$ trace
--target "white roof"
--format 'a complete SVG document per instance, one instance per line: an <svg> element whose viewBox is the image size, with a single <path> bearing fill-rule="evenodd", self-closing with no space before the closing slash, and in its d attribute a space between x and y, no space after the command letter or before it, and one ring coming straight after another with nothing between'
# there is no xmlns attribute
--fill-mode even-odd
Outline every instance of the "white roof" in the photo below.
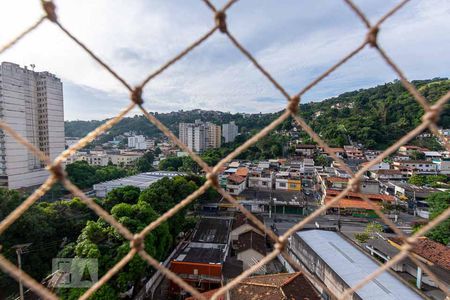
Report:
<svg viewBox="0 0 450 300"><path fill-rule="evenodd" d="M318 254L332 270L350 286L354 286L377 269L379 265L367 255L342 237L337 232L318 230L297 231L297 235L310 246L313 251ZM356 292L362 299L373 300L395 300L406 299L410 300L417 299L423 299L417 293L394 276L388 272L384 272Z"/></svg>
<svg viewBox="0 0 450 300"><path fill-rule="evenodd" d="M442 154L436 151L425 151L423 152L425 156L434 156L432 157L438 156L438 157L442 156Z"/></svg>
<svg viewBox="0 0 450 300"><path fill-rule="evenodd" d="M141 189L145 189L153 183L163 178L163 177L167 177L171 178L175 176L183 175L183 173L176 172L160 171L153 172L148 172L113 180L100 183L93 186L94 190L103 190L110 191L115 188L126 186L133 186L138 187Z"/></svg>

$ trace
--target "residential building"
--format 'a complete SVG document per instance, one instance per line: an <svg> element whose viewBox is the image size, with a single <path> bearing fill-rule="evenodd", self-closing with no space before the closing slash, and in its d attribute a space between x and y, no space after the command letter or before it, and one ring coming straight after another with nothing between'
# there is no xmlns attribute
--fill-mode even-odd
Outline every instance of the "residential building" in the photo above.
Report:
<svg viewBox="0 0 450 300"><path fill-rule="evenodd" d="M403 174L400 170L390 169L381 169L379 170L374 170L370 172L370 176L374 179L379 181L383 181L390 180L390 181L395 180L393 181L402 180L406 180L407 176Z"/></svg>
<svg viewBox="0 0 450 300"><path fill-rule="evenodd" d="M142 135L138 135L134 136L128 137L128 148L134 149L143 150L147 149L147 143L145 137Z"/></svg>
<svg viewBox="0 0 450 300"><path fill-rule="evenodd" d="M230 234L231 238L231 241L237 241L239 236L240 235L249 231L253 231L261 235L262 236L264 236L264 233L249 219L244 215L244 214L241 213L237 214L233 223L232 230ZM264 223L263 219L260 215L256 215L254 216L258 219L263 223Z"/></svg>
<svg viewBox="0 0 450 300"><path fill-rule="evenodd" d="M223 266L229 251L229 236L232 219L219 217L202 217L198 223L194 231L192 239L185 244L175 255L170 264L170 270L187 282L195 287L200 291L205 291L220 287L222 285L223 271ZM181 288L171 281L169 290L172 295L180 295L182 292Z"/></svg>
<svg viewBox="0 0 450 300"><path fill-rule="evenodd" d="M450 175L450 158L441 158L443 159L433 160L433 162L436 166L439 173L442 174L446 175Z"/></svg>
<svg viewBox="0 0 450 300"><path fill-rule="evenodd" d="M225 179L227 180L226 185L226 190L232 195L239 195L244 189L245 191L246 183L246 178L238 175L236 174L231 174Z"/></svg>
<svg viewBox="0 0 450 300"><path fill-rule="evenodd" d="M200 120L196 120L195 123L179 123L179 137L182 143L186 145L190 150L197 152L202 152L210 148L217 148L221 146L221 127L210 122L204 123Z"/></svg>
<svg viewBox="0 0 450 300"><path fill-rule="evenodd" d="M233 120L230 123L222 125L222 134L224 138L224 142L227 143L233 142L237 136L238 134L238 127Z"/></svg>
<svg viewBox="0 0 450 300"><path fill-rule="evenodd" d="M416 174L436 174L437 172L437 165L430 161L422 160L406 160L402 161L394 161L392 164L394 169L399 170L400 170L405 174L409 175Z"/></svg>
<svg viewBox="0 0 450 300"><path fill-rule="evenodd" d="M342 235L336 232L320 230L306 230L298 232L291 237L288 250L293 259L303 266L335 295L340 298L346 289L353 287L380 267L379 262L373 259L358 248L349 241ZM372 299L382 300L401 299L415 300L413 299L423 299L422 295L394 273L387 271L378 276L376 279L369 282L350 296L349 299L359 300ZM324 299L330 299L331 295L319 285L313 282L313 284L322 294Z"/></svg>
<svg viewBox="0 0 450 300"><path fill-rule="evenodd" d="M36 72L26 67L22 68L17 64L6 62L0 64L0 118L14 130L47 155L53 160L65 149L63 97L63 86L61 80L49 72ZM0 186L7 187L13 189L28 187L42 184L49 175L42 162L12 137L0 130Z"/></svg>
<svg viewBox="0 0 450 300"><path fill-rule="evenodd" d="M221 131L221 127L218 125L212 124L214 123L207 122L205 127L206 131L206 132L205 136L206 140L205 144L207 149L219 148L221 145L221 136L222 138Z"/></svg>
<svg viewBox="0 0 450 300"><path fill-rule="evenodd" d="M405 155L409 155L415 152L420 152L429 151L429 149L417 146L411 145L403 145L405 146L400 146L398 150L398 153Z"/></svg>
<svg viewBox="0 0 450 300"><path fill-rule="evenodd" d="M123 166L127 166L131 165L134 161L143 156L143 153L139 152L125 152L123 153L115 154L111 154L109 155L109 159L114 165Z"/></svg>
<svg viewBox="0 0 450 300"><path fill-rule="evenodd" d="M249 171L248 185L249 187L253 187L265 189L273 189L273 184L275 179L274 172L267 168L263 168L257 167L255 168L251 168Z"/></svg>
<svg viewBox="0 0 450 300"><path fill-rule="evenodd" d="M354 146L346 145L344 148L345 153L348 159L362 159L364 158L364 154L362 150Z"/></svg>
<svg viewBox="0 0 450 300"><path fill-rule="evenodd" d="M233 247L237 255L237 259L243 262L243 270L247 270L256 264L266 256L266 244L265 237L254 231L248 231L239 235L237 240ZM255 271L254 274L266 274L266 264Z"/></svg>
<svg viewBox="0 0 450 300"><path fill-rule="evenodd" d="M266 275L253 276L242 280L237 286L233 288L224 295L218 297L217 300L232 300L236 299L243 300L268 299L275 300L318 300L322 299L311 283L303 273L299 272L293 273L282 273ZM216 289L201 294L207 299L209 299L218 290ZM194 297L190 297L185 300L194 300Z"/></svg>
<svg viewBox="0 0 450 300"><path fill-rule="evenodd" d="M317 147L316 145L306 144L298 144L296 145L295 146L295 154L298 155L302 156L311 157L313 156L317 149Z"/></svg>
<svg viewBox="0 0 450 300"><path fill-rule="evenodd" d="M442 158L442 154L440 152L436 151L424 151L423 153L425 157L425 160L431 160L429 161L440 159Z"/></svg>
<svg viewBox="0 0 450 300"><path fill-rule="evenodd" d="M278 172L276 173L275 174L275 189L281 190L296 191L301 191L302 187L300 173L296 172Z"/></svg>

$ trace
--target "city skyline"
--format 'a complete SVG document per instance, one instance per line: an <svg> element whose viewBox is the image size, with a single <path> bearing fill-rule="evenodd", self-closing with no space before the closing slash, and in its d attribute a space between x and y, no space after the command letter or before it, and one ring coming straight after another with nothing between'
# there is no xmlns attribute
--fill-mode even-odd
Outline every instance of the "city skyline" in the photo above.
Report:
<svg viewBox="0 0 450 300"><path fill-rule="evenodd" d="M238 38L290 93L296 91L341 58L348 51L355 48L364 39L365 29L354 14L342 3L326 1L320 2L306 1L300 5L293 2L281 7L263 1L255 11L255 2L246 1L235 5L240 9L230 11L229 26ZM182 2L135 3L125 7L118 2L97 1L92 3L82 1L75 3L58 3L58 13L63 23L85 42L120 74L132 83L138 82L208 30L211 25L210 11L199 1L187 5ZM282 109L286 102L271 85L219 34L215 34L206 44L201 46L144 89L145 107L150 111L164 112L199 108L235 112L270 112ZM11 61L23 65L36 64L36 70L53 72L65 82L66 119L104 119L115 114L128 103L128 95L114 79L53 27L46 23L43 27L15 46L15 50L4 52L1 61ZM449 43L443 38L450 29L446 17L450 7L447 1L409 2L394 18L388 20L379 35L381 44L411 79L422 79L449 76L446 66L450 63L445 51ZM348 91L393 81L396 77L388 67L379 63L380 59L374 51L367 49L303 97L302 102L321 100ZM21 0L2 5L12 13L0 20L4 29L0 34L0 41L7 40L39 13L38 2L29 4L30 10L22 11ZM381 5L368 1L355 1L373 22L397 2L387 0ZM97 25L93 31L89 22L83 24L78 17L82 13L88 19L96 20ZM122 13L122 22L112 23L106 21L115 18L116 10ZM30 46L37 47L33 53L28 51ZM241 27L243 20L252 25ZM38 47L49 45L43 52ZM168 18L175 11L177 17ZM15 22L20 12L21 18ZM107 34L116 31L114 36Z"/></svg>

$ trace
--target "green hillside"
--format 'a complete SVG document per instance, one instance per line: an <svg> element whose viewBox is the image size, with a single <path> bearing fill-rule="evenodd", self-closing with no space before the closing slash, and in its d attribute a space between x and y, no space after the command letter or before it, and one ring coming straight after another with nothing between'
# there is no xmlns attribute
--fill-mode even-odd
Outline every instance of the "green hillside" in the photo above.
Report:
<svg viewBox="0 0 450 300"><path fill-rule="evenodd" d="M301 104L299 112L307 121L315 131L331 145L340 146L347 144L351 141L360 143L368 148L383 149L392 143L419 124L423 110L406 91L398 80L368 89L363 89L342 94L336 97L317 102ZM175 133L178 134L178 122L192 122L197 119L208 121L219 124L235 121L239 127L241 133L249 134L264 127L280 114L279 112L268 114L246 114L240 113L234 114L223 112L214 111L193 110L167 113L154 113L158 118ZM160 131L142 116L134 116L123 120L110 130L110 134L102 137L103 141L111 139L116 135L131 131L151 137L161 137ZM430 102L434 102L450 90L450 80L442 77L430 80L418 80L412 82ZM80 137L97 127L102 121L65 121L66 136ZM446 104L446 109L441 116L439 125L446 128L450 127L450 105ZM286 121L282 126L287 129L292 126Z"/></svg>

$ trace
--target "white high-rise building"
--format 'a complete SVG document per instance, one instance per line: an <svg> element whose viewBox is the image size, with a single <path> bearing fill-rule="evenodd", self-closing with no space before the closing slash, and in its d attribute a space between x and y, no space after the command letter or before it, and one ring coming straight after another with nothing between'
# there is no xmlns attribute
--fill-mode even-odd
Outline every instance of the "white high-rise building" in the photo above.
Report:
<svg viewBox="0 0 450 300"><path fill-rule="evenodd" d="M222 134L226 143L233 142L238 134L238 127L233 120L228 124L223 124L222 127Z"/></svg>
<svg viewBox="0 0 450 300"><path fill-rule="evenodd" d="M130 148L143 150L147 149L147 143L144 136L142 135L138 135L136 136L128 137L128 147Z"/></svg>
<svg viewBox="0 0 450 300"><path fill-rule="evenodd" d="M213 148L217 148L221 146L221 130L220 126L208 122L204 123L200 120L196 120L195 123L179 123L179 137L182 143L188 146L189 149L196 152L202 152L207 149Z"/></svg>
<svg viewBox="0 0 450 300"><path fill-rule="evenodd" d="M45 153L52 159L56 158L65 148L64 132L63 90L61 80L51 73L45 72L35 72L26 67L22 68L17 64L6 62L0 64L0 118L26 139ZM39 185L43 183L49 174L45 169L43 164L12 137L0 131L0 186L14 189Z"/></svg>

